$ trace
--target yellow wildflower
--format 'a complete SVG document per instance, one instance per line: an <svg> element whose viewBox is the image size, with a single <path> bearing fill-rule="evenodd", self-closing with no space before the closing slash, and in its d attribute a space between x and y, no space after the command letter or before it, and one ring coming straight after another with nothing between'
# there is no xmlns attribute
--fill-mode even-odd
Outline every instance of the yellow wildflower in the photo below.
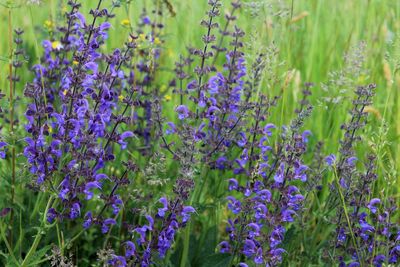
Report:
<svg viewBox="0 0 400 267"><path fill-rule="evenodd" d="M78 61L74 60L72 61L73 65L78 65L80 63Z"/></svg>
<svg viewBox="0 0 400 267"><path fill-rule="evenodd" d="M125 19L121 21L121 25L126 27L130 26L130 20L129 19Z"/></svg>
<svg viewBox="0 0 400 267"><path fill-rule="evenodd" d="M123 95L119 95L118 97L119 101L123 102L121 101L123 101L125 97Z"/></svg>
<svg viewBox="0 0 400 267"><path fill-rule="evenodd" d="M160 45L161 43L160 39L157 37L155 38L154 39L154 44L156 45Z"/></svg>
<svg viewBox="0 0 400 267"><path fill-rule="evenodd" d="M64 96L66 96L68 92L68 90L64 90L63 93Z"/></svg>
<svg viewBox="0 0 400 267"><path fill-rule="evenodd" d="M59 49L63 48L63 46L60 41L53 41L51 44L53 49L56 50L61 50Z"/></svg>
<svg viewBox="0 0 400 267"><path fill-rule="evenodd" d="M50 20L46 20L44 23L44 27L49 30L52 30L54 26L54 23Z"/></svg>
<svg viewBox="0 0 400 267"><path fill-rule="evenodd" d="M53 128L52 127L48 125L48 132L51 133L53 132Z"/></svg>
<svg viewBox="0 0 400 267"><path fill-rule="evenodd" d="M140 42L144 42L146 39L146 35L142 33L140 34L139 35L138 39Z"/></svg>
<svg viewBox="0 0 400 267"><path fill-rule="evenodd" d="M169 101L173 98L169 95L165 95L164 98L164 100L168 102Z"/></svg>

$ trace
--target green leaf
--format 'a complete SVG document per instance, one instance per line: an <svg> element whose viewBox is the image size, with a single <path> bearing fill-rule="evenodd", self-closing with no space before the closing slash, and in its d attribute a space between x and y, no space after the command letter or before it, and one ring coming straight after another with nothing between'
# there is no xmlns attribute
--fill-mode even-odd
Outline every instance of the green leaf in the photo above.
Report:
<svg viewBox="0 0 400 267"><path fill-rule="evenodd" d="M232 255L228 254L224 254L218 253L219 254L214 254L209 256L205 258L203 263L202 263L201 267L228 267L230 263Z"/></svg>
<svg viewBox="0 0 400 267"><path fill-rule="evenodd" d="M46 253L49 251L52 246L53 245L48 245L35 252L32 257L28 263L28 266L37 266L44 261L46 257Z"/></svg>

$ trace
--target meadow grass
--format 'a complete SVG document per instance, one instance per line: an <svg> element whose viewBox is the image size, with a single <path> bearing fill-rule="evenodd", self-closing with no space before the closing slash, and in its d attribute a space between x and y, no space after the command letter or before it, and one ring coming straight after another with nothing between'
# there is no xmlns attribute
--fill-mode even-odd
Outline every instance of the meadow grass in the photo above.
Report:
<svg viewBox="0 0 400 267"><path fill-rule="evenodd" d="M325 140L324 155L337 151L343 134L341 126L349 117L353 88L345 88L362 84L377 83L377 89L373 105L366 110L370 113L368 127L362 132L363 142L357 146L357 154L362 156L374 151L377 155L379 176L373 191L377 196L394 195L399 207L400 177L398 173L400 165L400 73L400 1L366 0L340 1L318 0L267 0L263 1L243 1L244 6L239 12L238 24L246 33L244 50L249 63L253 62L259 50L277 51L271 57L258 90L269 95L282 95L281 100L271 113L270 120L282 124L288 124L301 94L304 82L315 83L310 101L314 106L314 111L304 127L313 133L313 142ZM41 42L47 34L48 29L44 25L46 20L59 22L64 6L63 1L49 0L37 5L29 5L22 1L1 1L0 18L0 88L7 93L8 79L9 44L7 36L8 20L10 11L12 28L24 28L24 48L28 54L27 63L30 67L38 62L38 56L42 54ZM173 63L187 53L186 49L189 45L201 47L201 37L205 30L197 26L207 10L207 1L193 0L171 0L176 15L164 14L163 23L167 26L163 32L166 41L163 45L165 52L161 60L163 66L172 66L162 70L157 82L160 86L173 78ZM211 170L196 189L190 201L196 204L203 214L198 220L198 225L189 225L182 237L182 244L190 243L186 253L192 262L198 261L203 249L213 251L213 248L203 248L190 238L190 230L200 226L208 231L198 242L204 246L208 236L217 236L224 230L221 221L227 219L226 211L219 199L225 190L225 183L218 178L218 173ZM129 29L121 25L122 19L134 20L148 1L122 1L121 7L115 10L116 16L104 49L110 51L124 43L129 36ZM302 237L301 247L296 247L297 254L310 256L326 237L324 231L320 231L320 221L307 222L307 229L315 229L312 235ZM24 122L24 101L22 82L15 90L16 99L15 117ZM319 213L319 203L324 201L329 191L327 186L325 191L308 199L313 204L315 213ZM166 105L172 108L180 103L178 97L167 91L162 93L172 96ZM9 166L1 165L0 169L5 176L0 185L7 185L9 180ZM88 0L83 3L82 13L87 13L98 1ZM23 83L32 79L31 73L24 72L19 74ZM286 262L288 266L299 266L294 254ZM169 160L167 175L174 176L174 162ZM230 10L228 1L223 1L222 11ZM174 262L180 263L181 259L173 259L177 255L169 255ZM164 114L171 120L177 119L170 114ZM23 131L23 124L19 124L17 131ZM111 6L111 1L105 1L105 6ZM337 96L342 99L335 103ZM5 194L4 189L0 189L0 193ZM343 73L346 79L340 78ZM20 187L16 190L27 190ZM12 8L6 8L10 3ZM220 230L215 225L221 225ZM78 250L72 253L80 254ZM329 89L324 91L327 84Z"/></svg>

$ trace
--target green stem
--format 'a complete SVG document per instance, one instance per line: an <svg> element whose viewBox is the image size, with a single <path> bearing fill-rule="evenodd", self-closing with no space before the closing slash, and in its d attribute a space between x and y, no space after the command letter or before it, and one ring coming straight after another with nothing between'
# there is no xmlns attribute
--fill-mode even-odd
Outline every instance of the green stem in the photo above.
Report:
<svg viewBox="0 0 400 267"><path fill-rule="evenodd" d="M362 260L359 249L352 227L346 206L345 200L339 181L336 170L336 167L334 173L334 178L335 184L339 193L342 206L348 226L351 236L353 244L355 248L357 256L359 260L360 266L361 267L363 266Z"/></svg>
<svg viewBox="0 0 400 267"><path fill-rule="evenodd" d="M13 261L15 261L15 262L19 267L19 263L15 256L11 247L7 239L7 238L4 233L4 229L2 223L1 224L0 233L3 240Z"/></svg>
<svg viewBox="0 0 400 267"><path fill-rule="evenodd" d="M47 213L49 209L52 204L53 200L53 196L51 196L48 201L46 206L44 214L42 220L41 225L35 238L33 243L26 256L21 265L21 267L25 267L28 266L29 261L36 251L37 248L41 240L43 234L45 234L44 226L45 226L47 219Z"/></svg>

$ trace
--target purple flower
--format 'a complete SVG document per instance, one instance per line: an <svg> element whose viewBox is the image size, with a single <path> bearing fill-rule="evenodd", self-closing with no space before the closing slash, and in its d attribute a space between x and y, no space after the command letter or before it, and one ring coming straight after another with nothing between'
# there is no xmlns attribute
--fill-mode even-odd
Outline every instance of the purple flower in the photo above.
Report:
<svg viewBox="0 0 400 267"><path fill-rule="evenodd" d="M133 242L129 241L128 240L125 244L125 257L128 258L129 258L135 255L136 248Z"/></svg>
<svg viewBox="0 0 400 267"><path fill-rule="evenodd" d="M73 203L70 209L70 219L74 219L78 217L79 217L80 213L80 204L78 203Z"/></svg>
<svg viewBox="0 0 400 267"><path fill-rule="evenodd" d="M134 135L131 131L127 131L121 134L119 139L118 142L121 146L121 149L125 149L127 145L127 142L123 141L127 138L133 137Z"/></svg>
<svg viewBox="0 0 400 267"><path fill-rule="evenodd" d="M227 198L228 202L229 200L228 207L234 214L236 214L240 213L241 209L241 204L239 200L237 200L233 197L232 196L228 196Z"/></svg>
<svg viewBox="0 0 400 267"><path fill-rule="evenodd" d="M214 122L216 121L218 117L217 118L217 114L221 112L219 108L215 106L211 106L210 108L209 106L206 117L209 118L210 121Z"/></svg>
<svg viewBox="0 0 400 267"><path fill-rule="evenodd" d="M174 123L172 122L167 122L168 129L167 127L166 132L167 135L174 134L176 131L176 127Z"/></svg>
<svg viewBox="0 0 400 267"><path fill-rule="evenodd" d="M283 163L281 163L277 171L274 176L274 179L277 183L282 184L284 182L284 178L285 164Z"/></svg>
<svg viewBox="0 0 400 267"><path fill-rule="evenodd" d="M168 202L166 198L164 197L163 197L159 199L159 202L163 204L163 208L159 208L158 211L158 216L163 217L165 216L166 211L168 211Z"/></svg>
<svg viewBox="0 0 400 267"><path fill-rule="evenodd" d="M377 207L375 207L381 203L381 200L377 198L375 198L371 199L371 200L367 206L374 215L377 211Z"/></svg>
<svg viewBox="0 0 400 267"><path fill-rule="evenodd" d="M269 123L264 127L263 131L263 135L264 134L267 136L272 136L272 134L271 129L275 129L277 127L274 124L270 123Z"/></svg>
<svg viewBox="0 0 400 267"><path fill-rule="evenodd" d="M84 229L88 229L91 225L93 220L92 215L92 211L91 213L90 211L85 214L85 219L83 225Z"/></svg>
<svg viewBox="0 0 400 267"><path fill-rule="evenodd" d="M275 229L271 232L270 239L270 244L271 248L275 248L276 247L280 244L282 243L284 237L285 229L283 226L278 226L274 228Z"/></svg>
<svg viewBox="0 0 400 267"><path fill-rule="evenodd" d="M187 89L189 90L193 90L197 88L198 88L198 84L197 80L193 80L187 84Z"/></svg>
<svg viewBox="0 0 400 267"><path fill-rule="evenodd" d="M195 212L195 209L193 207L189 206L185 206L182 211L181 214L182 218L182 222L185 223L190 219L190 217L191 213Z"/></svg>
<svg viewBox="0 0 400 267"><path fill-rule="evenodd" d="M126 267L127 265L126 259L122 256L113 255L111 260L108 261L109 265L116 267Z"/></svg>
<svg viewBox="0 0 400 267"><path fill-rule="evenodd" d="M240 132L239 135L239 139L237 141L238 146L240 147L244 147L247 143L247 138L245 133L244 132Z"/></svg>
<svg viewBox="0 0 400 267"><path fill-rule="evenodd" d="M229 180L229 185L228 190L230 191L239 189L238 188L238 181L236 179L232 178L230 179Z"/></svg>
<svg viewBox="0 0 400 267"><path fill-rule="evenodd" d="M257 220L258 221L262 219L266 218L267 213L268 211L267 207L263 204L259 203L261 204L258 204L258 205L254 207L255 213L255 217Z"/></svg>
<svg viewBox="0 0 400 267"><path fill-rule="evenodd" d="M347 159L347 164L350 166L354 166L356 161L357 161L357 158L355 157L351 157Z"/></svg>
<svg viewBox="0 0 400 267"><path fill-rule="evenodd" d="M256 252L256 247L255 243L251 240L250 239L246 239L244 242L243 249L243 254L247 257L252 257Z"/></svg>
<svg viewBox="0 0 400 267"><path fill-rule="evenodd" d="M208 85L208 90L211 95L218 94L219 92L219 88L223 88L226 82L224 77L221 73L217 73L214 77L213 75L209 80Z"/></svg>
<svg viewBox="0 0 400 267"><path fill-rule="evenodd" d="M184 105L180 105L176 108L176 112L178 113L178 117L181 121L182 120L188 117L189 116L189 112L188 108Z"/></svg>
<svg viewBox="0 0 400 267"><path fill-rule="evenodd" d="M259 236L260 228L256 223L251 223L247 225L248 231L248 236L250 239L254 239L255 237Z"/></svg>
<svg viewBox="0 0 400 267"><path fill-rule="evenodd" d="M333 166L336 162L336 156L333 154L328 155L325 159L326 163L330 166Z"/></svg>
<svg viewBox="0 0 400 267"><path fill-rule="evenodd" d="M386 256L382 254L378 254L380 255L375 256L373 262L374 266L378 267L382 267L382 265L385 261L386 260Z"/></svg>
<svg viewBox="0 0 400 267"><path fill-rule="evenodd" d="M218 246L220 247L220 252L223 253L230 253L231 249L230 244L226 241L221 242Z"/></svg>
<svg viewBox="0 0 400 267"><path fill-rule="evenodd" d="M84 193L86 194L86 199L88 200L92 199L94 195L92 191L90 191L94 188L101 189L101 185L100 182L96 181L92 181L94 182L90 182L85 185Z"/></svg>
<svg viewBox="0 0 400 267"><path fill-rule="evenodd" d="M142 16L142 20L143 24L148 25L152 22L151 21L149 17L148 16L144 16L143 18Z"/></svg>
<svg viewBox="0 0 400 267"><path fill-rule="evenodd" d="M47 212L47 220L50 224L51 223L56 219L58 215L55 209L54 208L50 208Z"/></svg>
<svg viewBox="0 0 400 267"><path fill-rule="evenodd" d="M287 222L293 222L294 220L292 216L297 214L296 213L296 212L292 210L288 209L284 210L283 209L281 216L282 214L282 221Z"/></svg>
<svg viewBox="0 0 400 267"><path fill-rule="evenodd" d="M111 218L107 218L109 219L105 219L102 224L102 228L101 229L103 234L107 233L109 230L110 225L115 225L116 223L115 219Z"/></svg>
<svg viewBox="0 0 400 267"><path fill-rule="evenodd" d="M309 139L307 138L311 135L312 135L311 131L307 130L303 132L302 135L302 139L304 143L308 143Z"/></svg>
<svg viewBox="0 0 400 267"><path fill-rule="evenodd" d="M6 155L5 150L6 145L7 147L7 143L3 142L0 142L0 158L4 159Z"/></svg>

